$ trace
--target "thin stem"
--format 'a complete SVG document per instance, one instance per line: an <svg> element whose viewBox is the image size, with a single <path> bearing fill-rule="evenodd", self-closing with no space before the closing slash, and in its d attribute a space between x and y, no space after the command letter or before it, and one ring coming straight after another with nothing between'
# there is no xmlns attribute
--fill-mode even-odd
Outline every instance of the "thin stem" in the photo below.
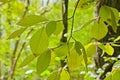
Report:
<svg viewBox="0 0 120 80"><path fill-rule="evenodd" d="M68 44L69 42L72 37L73 33L74 21L76 10L78 5L80 1L81 0L78 0L73 13L72 18L72 24L70 36L68 40Z"/></svg>

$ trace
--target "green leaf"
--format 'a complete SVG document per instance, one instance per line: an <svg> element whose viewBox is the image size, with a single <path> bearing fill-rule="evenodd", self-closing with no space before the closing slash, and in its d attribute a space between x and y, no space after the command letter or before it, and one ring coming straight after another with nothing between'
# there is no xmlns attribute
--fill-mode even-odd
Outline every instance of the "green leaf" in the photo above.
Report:
<svg viewBox="0 0 120 80"><path fill-rule="evenodd" d="M92 25L90 33L95 39L99 40L105 37L108 31L108 30L107 26L103 23L103 21L98 22L100 23L96 22L95 22L93 26Z"/></svg>
<svg viewBox="0 0 120 80"><path fill-rule="evenodd" d="M120 60L117 60L119 61L115 62L112 68L112 70L117 69L115 68L120 68Z"/></svg>
<svg viewBox="0 0 120 80"><path fill-rule="evenodd" d="M117 24L114 13L115 12L111 11L111 24L112 28L115 33L117 32Z"/></svg>
<svg viewBox="0 0 120 80"><path fill-rule="evenodd" d="M81 55L81 52L84 60L84 61L86 69L87 72L87 57L86 52L84 47L79 41L75 41L76 48L75 49L78 54Z"/></svg>
<svg viewBox="0 0 120 80"><path fill-rule="evenodd" d="M105 5L101 7L100 10L100 16L105 22L106 20L111 18L111 8Z"/></svg>
<svg viewBox="0 0 120 80"><path fill-rule="evenodd" d="M56 22L56 30L54 32L55 35L61 34L59 33L62 32L64 28L63 24L60 22Z"/></svg>
<svg viewBox="0 0 120 80"><path fill-rule="evenodd" d="M38 55L42 53L47 50L49 44L49 40L46 32L44 28L42 28L36 32L32 37L30 40L30 47L34 55Z"/></svg>
<svg viewBox="0 0 120 80"><path fill-rule="evenodd" d="M92 42L88 44L85 46L86 53L88 57L92 57L96 52L96 45Z"/></svg>
<svg viewBox="0 0 120 80"><path fill-rule="evenodd" d="M5 2L5 3L9 1L7 0L0 0L0 2Z"/></svg>
<svg viewBox="0 0 120 80"><path fill-rule="evenodd" d="M109 75L106 76L105 80L120 80L120 68L117 68L113 70L112 71Z"/></svg>
<svg viewBox="0 0 120 80"><path fill-rule="evenodd" d="M83 47L80 42L76 41L75 42L75 47L74 47L77 53L80 55L82 54L82 51L81 51Z"/></svg>
<svg viewBox="0 0 120 80"><path fill-rule="evenodd" d="M19 36L24 32L26 28L21 28L17 30L11 34L8 38L8 39L12 39Z"/></svg>
<svg viewBox="0 0 120 80"><path fill-rule="evenodd" d="M100 44L98 45L103 51L107 53L107 54L112 56L114 52L114 48L108 43L106 45Z"/></svg>
<svg viewBox="0 0 120 80"><path fill-rule="evenodd" d="M19 67L24 67L25 66L32 61L34 61L32 60L36 58L33 54L28 56L27 56L20 65Z"/></svg>
<svg viewBox="0 0 120 80"><path fill-rule="evenodd" d="M56 22L54 21L49 22L46 26L46 31L48 36L50 36L56 29Z"/></svg>
<svg viewBox="0 0 120 80"><path fill-rule="evenodd" d="M36 69L37 67L37 72L40 74L44 71L46 70L50 63L51 57L51 52L52 51L48 50L47 51L43 53L38 57L37 61L37 65Z"/></svg>
<svg viewBox="0 0 120 80"><path fill-rule="evenodd" d="M108 74L104 80L112 80L112 74L109 74L109 76Z"/></svg>
<svg viewBox="0 0 120 80"><path fill-rule="evenodd" d="M114 70L112 72L112 80L120 80L120 68L118 68Z"/></svg>
<svg viewBox="0 0 120 80"><path fill-rule="evenodd" d="M41 16L37 15L29 15L25 17L20 20L17 24L21 26L28 27L36 24L40 22L47 21L47 19Z"/></svg>
<svg viewBox="0 0 120 80"><path fill-rule="evenodd" d="M70 73L69 75L68 71L64 70L63 69L60 75L60 80L70 80Z"/></svg>
<svg viewBox="0 0 120 80"><path fill-rule="evenodd" d="M119 36L113 41L116 42L119 40L120 40L120 36Z"/></svg>
<svg viewBox="0 0 120 80"><path fill-rule="evenodd" d="M48 80L60 80L60 74L58 70L53 72L52 72L47 79Z"/></svg>
<svg viewBox="0 0 120 80"><path fill-rule="evenodd" d="M59 47L54 49L54 53L55 53L57 57L62 57L67 55L68 51L68 45L67 44L63 44L63 45Z"/></svg>
<svg viewBox="0 0 120 80"><path fill-rule="evenodd" d="M73 47L73 50L72 48L70 52L67 56L67 63L70 71L74 70L78 67L79 67L82 62L83 58L81 54L80 56L77 52L76 54L76 51Z"/></svg>
<svg viewBox="0 0 120 80"><path fill-rule="evenodd" d="M112 56L114 52L114 48L109 44L106 44L105 46L106 50L105 51L107 54Z"/></svg>

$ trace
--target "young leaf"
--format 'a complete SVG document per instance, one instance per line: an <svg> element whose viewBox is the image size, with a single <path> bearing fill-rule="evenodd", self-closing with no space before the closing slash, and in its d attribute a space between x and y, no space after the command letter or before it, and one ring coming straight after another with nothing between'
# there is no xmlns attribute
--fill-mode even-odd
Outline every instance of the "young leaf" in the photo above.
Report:
<svg viewBox="0 0 120 80"><path fill-rule="evenodd" d="M96 39L99 40L105 37L108 31L108 29L106 25L105 25L103 21L98 22L100 23L96 22L94 24L91 28L90 34Z"/></svg>
<svg viewBox="0 0 120 80"><path fill-rule="evenodd" d="M47 19L41 16L37 15L29 15L25 17L20 20L17 24L21 26L28 27L36 24L40 22L47 21Z"/></svg>
<svg viewBox="0 0 120 80"><path fill-rule="evenodd" d="M112 56L114 52L114 48L109 44L106 44L105 46L106 50L105 51L107 54Z"/></svg>
<svg viewBox="0 0 120 80"><path fill-rule="evenodd" d="M19 36L24 32L26 28L19 28L21 29L17 30L11 34L8 38L8 39L12 39Z"/></svg>
<svg viewBox="0 0 120 80"><path fill-rule="evenodd" d="M40 55L37 60L37 72L40 74L44 71L46 70L50 63L51 57L51 51L49 50L45 52Z"/></svg>
<svg viewBox="0 0 120 80"><path fill-rule="evenodd" d="M92 57L96 52L96 47L94 43L90 43L85 46L86 53L88 57Z"/></svg>
<svg viewBox="0 0 120 80"><path fill-rule="evenodd" d="M60 75L60 80L70 80L70 75L66 70L62 70L61 74Z"/></svg>
<svg viewBox="0 0 120 80"><path fill-rule="evenodd" d="M49 22L46 26L46 31L49 37L56 29L56 22L54 21Z"/></svg>
<svg viewBox="0 0 120 80"><path fill-rule="evenodd" d="M114 49L109 43L105 45L101 44L98 45L103 51L107 53L107 54L112 56L114 52Z"/></svg>
<svg viewBox="0 0 120 80"><path fill-rule="evenodd" d="M56 30L54 32L55 35L61 34L59 33L62 32L64 28L63 24L60 22L56 22Z"/></svg>
<svg viewBox="0 0 120 80"><path fill-rule="evenodd" d="M120 36L119 36L113 41L116 42L120 40Z"/></svg>
<svg viewBox="0 0 120 80"><path fill-rule="evenodd" d="M57 57L61 57L66 56L68 52L68 48L67 44L65 44L55 49L54 52L55 53Z"/></svg>
<svg viewBox="0 0 120 80"><path fill-rule="evenodd" d="M24 59L24 60L20 65L19 67L24 67L25 66L32 61L34 61L32 60L36 58L33 54L28 56Z"/></svg>
<svg viewBox="0 0 120 80"><path fill-rule="evenodd" d="M77 52L76 54L76 51L73 47L73 50L72 48L70 52L67 56L67 63L70 71L74 70L78 67L79 67L82 62L83 58L81 54L80 56Z"/></svg>
<svg viewBox="0 0 120 80"><path fill-rule="evenodd" d="M58 70L53 72L52 72L47 79L48 80L60 80L60 74Z"/></svg>
<svg viewBox="0 0 120 80"><path fill-rule="evenodd" d="M100 16L105 22L106 20L111 18L111 8L105 5L101 7L100 10Z"/></svg>
<svg viewBox="0 0 120 80"><path fill-rule="evenodd" d="M49 44L49 40L46 32L44 28L42 28L36 32L32 37L30 40L30 47L33 53L33 54L38 55L44 52L45 50L46 52L46 48L47 49Z"/></svg>

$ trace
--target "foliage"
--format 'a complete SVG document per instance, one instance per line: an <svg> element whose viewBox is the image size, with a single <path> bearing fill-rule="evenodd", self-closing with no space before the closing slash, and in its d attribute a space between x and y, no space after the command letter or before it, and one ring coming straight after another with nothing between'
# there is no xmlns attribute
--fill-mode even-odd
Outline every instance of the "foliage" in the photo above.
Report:
<svg viewBox="0 0 120 80"><path fill-rule="evenodd" d="M107 54L108 55L105 60L110 56L114 55L116 51L114 49L115 46L120 47L117 43L120 39L120 36L115 37L111 42L107 42L103 43L98 41L106 37L109 32L108 24L116 34L117 32L119 17L119 12L114 8L104 5L100 9L100 17L98 20L93 18L94 9L94 5L98 0L69 0L68 9L69 7L68 14L68 20L61 18L63 15L61 11L62 9L62 0L48 0L48 2L45 0L0 0L0 64L1 62L0 71L0 79L3 80L11 79L12 80L79 80L93 80L103 73L104 67L107 63L103 65L102 71L97 70L98 74L93 73L95 65L93 61L93 57L97 51L97 48L100 48L102 51L102 56ZM113 68L111 72L107 74L105 80L120 80L120 71L119 67L120 62L116 56L115 59L117 60L111 60L114 58L110 57L111 63L115 63L112 68ZM67 32L62 36L64 32L65 28L64 21L68 22L68 28ZM67 42L62 42L62 37L67 37ZM107 24L104 23L107 22Z"/></svg>

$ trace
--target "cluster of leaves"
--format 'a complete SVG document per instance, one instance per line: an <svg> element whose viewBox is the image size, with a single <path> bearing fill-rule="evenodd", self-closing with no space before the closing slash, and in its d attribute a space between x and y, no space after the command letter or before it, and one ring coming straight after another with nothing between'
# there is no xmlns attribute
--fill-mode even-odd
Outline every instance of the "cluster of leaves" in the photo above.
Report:
<svg viewBox="0 0 120 80"><path fill-rule="evenodd" d="M91 71L88 66L89 66L88 63L91 63L93 55L97 52L96 48L98 47L102 49L103 50L103 54L106 53L111 56L114 54L114 48L111 46L119 46L119 45L112 43L103 43L90 41L82 42L81 38L78 36L83 36L83 40L84 38L88 40L87 38L91 39L91 37L96 38L94 39L99 40L105 37L108 32L108 27L109 26L105 25L104 21L108 23L112 28L115 33L116 33L118 20L119 20L119 13L116 9L106 6L102 6L100 10L100 18L97 22L96 19L92 19L83 24L84 23L78 24L77 25L77 21L79 21L79 18L76 18L75 22L76 20L75 26L77 26L77 29L74 34L73 32L72 40L70 40L70 42L65 43L61 43L58 41L57 41L58 43L56 45L54 41L52 41L54 37L58 37L59 39L54 38L59 41L61 34L61 32L64 30L63 25L61 25L61 21L63 20L50 20L44 16L40 15L30 14L21 19L17 22L17 26L21 26L21 27L12 33L8 38L9 39L13 39L20 36L29 30L33 30L33 32L30 36L29 42L27 46L30 46L30 50L32 51L32 54L28 55L19 66L20 68L24 67L23 68L35 59L37 59L36 66L36 70L38 74L41 74L45 72L45 70L50 69L48 68L54 65L52 64L56 64L56 59L58 59L59 66L55 69L51 71L53 72L47 77L47 80L70 80L73 71L78 70L77 68L81 67L81 66L86 68L82 70L79 71L81 71L85 70L89 72ZM89 7L94 3L91 3L96 1L90 0L80 0L80 1L77 8L83 10L85 9L85 11L91 9L87 7ZM111 73L107 76L105 80L118 80L119 78L119 68L115 69L114 70L114 66L113 69ZM63 67L61 69L60 65L60 61L64 59L67 64ZM82 32L87 35L88 29L90 33L89 35L92 37L85 36L78 33L81 32ZM88 77L91 80L94 80L94 78L89 77L88 74L86 75L82 75L88 80L89 80ZM117 42L119 39L120 41L120 39L119 35L113 42ZM0 0L0 2L6 3L9 0ZM74 9L74 7L72 7L73 9L69 11L69 15ZM115 65L119 66L119 60ZM71 0L70 3L70 4L74 5ZM71 36L69 34L69 33L68 32L67 37ZM76 15L79 16L78 12L76 12ZM85 19L90 17L86 16ZM86 14L82 14L83 17ZM83 25L81 26L79 28L79 25ZM89 26L90 26L90 28L86 27ZM91 10L89 11L91 12L93 11ZM83 12L81 11L80 11L81 13ZM69 32L71 30L67 31ZM75 34L76 32L77 34L77 35Z"/></svg>

